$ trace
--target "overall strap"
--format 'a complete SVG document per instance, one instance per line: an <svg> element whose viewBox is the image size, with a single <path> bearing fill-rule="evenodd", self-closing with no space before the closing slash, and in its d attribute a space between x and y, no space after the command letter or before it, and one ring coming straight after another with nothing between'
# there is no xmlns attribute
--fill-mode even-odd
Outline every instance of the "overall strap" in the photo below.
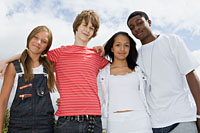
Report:
<svg viewBox="0 0 200 133"><path fill-rule="evenodd" d="M16 60L12 62L14 65L16 72L17 73L21 73L22 71L19 60Z"/></svg>

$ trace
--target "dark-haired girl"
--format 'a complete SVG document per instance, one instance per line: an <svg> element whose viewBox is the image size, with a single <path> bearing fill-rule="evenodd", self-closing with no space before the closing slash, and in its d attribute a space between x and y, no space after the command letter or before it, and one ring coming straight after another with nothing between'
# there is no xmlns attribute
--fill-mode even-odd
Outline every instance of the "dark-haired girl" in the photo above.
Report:
<svg viewBox="0 0 200 133"><path fill-rule="evenodd" d="M152 133L152 130L149 115L150 115L148 107L145 96L146 79L139 67L137 66L136 62L138 54L136 48L136 44L132 38L125 32L118 32L112 36L107 42L104 47L105 51L105 56L110 59L110 63L103 69L99 72L97 82L98 82L99 96L101 101L102 111L103 126L107 131L107 133Z"/></svg>

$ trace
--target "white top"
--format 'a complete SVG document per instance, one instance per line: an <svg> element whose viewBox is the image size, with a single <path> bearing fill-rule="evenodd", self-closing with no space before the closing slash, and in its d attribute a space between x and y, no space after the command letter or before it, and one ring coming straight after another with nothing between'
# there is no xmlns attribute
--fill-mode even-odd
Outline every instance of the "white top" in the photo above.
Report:
<svg viewBox="0 0 200 133"><path fill-rule="evenodd" d="M152 124L153 128L156 128L168 126L174 123L180 122L195 121L196 119L196 107L190 91L187 84L185 75L187 74L199 66L199 64L190 52L186 47L183 41L178 36L172 35L160 35L156 40L152 42L142 46L138 51L139 51L138 63L143 71L146 73L147 77L148 84L151 84L151 89L147 89L147 101L151 112Z"/></svg>
<svg viewBox="0 0 200 133"><path fill-rule="evenodd" d="M109 87L110 69L110 64L109 64L101 70L100 71L98 74L97 78L98 92L99 97L101 105L102 118L101 116L102 121L103 129L105 129L107 128L107 124L109 109L109 97L110 95L109 91ZM145 106L145 110L149 116L150 114L149 109L147 103L145 95L146 83L146 78L140 68L138 67L139 66L135 67L135 74L136 72L139 80L139 89L138 87L140 97L142 101L144 108ZM118 81L117 83L119 83Z"/></svg>
<svg viewBox="0 0 200 133"><path fill-rule="evenodd" d="M109 80L109 112L112 113L117 111L132 110L145 110L142 100L140 96L139 87L139 80L138 76L136 72L132 72L124 75L120 75L114 76L115 75L110 75Z"/></svg>

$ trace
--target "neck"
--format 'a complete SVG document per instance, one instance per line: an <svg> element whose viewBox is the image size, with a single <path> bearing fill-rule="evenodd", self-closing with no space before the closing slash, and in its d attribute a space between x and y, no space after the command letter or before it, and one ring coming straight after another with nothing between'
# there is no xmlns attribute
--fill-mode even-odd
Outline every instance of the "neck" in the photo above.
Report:
<svg viewBox="0 0 200 133"><path fill-rule="evenodd" d="M121 68L124 67L128 67L128 64L126 60L119 60L115 59L111 65L113 67Z"/></svg>
<svg viewBox="0 0 200 133"><path fill-rule="evenodd" d="M142 40L140 40L143 46L144 45L145 45L151 42L152 42L158 38L158 35L154 34L153 34L148 37Z"/></svg>
<svg viewBox="0 0 200 133"><path fill-rule="evenodd" d="M76 37L75 36L75 40L73 45L82 46L87 46L88 42L89 41L83 41L79 39Z"/></svg>
<svg viewBox="0 0 200 133"><path fill-rule="evenodd" d="M39 60L40 56L40 53L39 55L37 54L33 54L29 52L29 55L32 61L32 66L33 68L39 66L40 64Z"/></svg>

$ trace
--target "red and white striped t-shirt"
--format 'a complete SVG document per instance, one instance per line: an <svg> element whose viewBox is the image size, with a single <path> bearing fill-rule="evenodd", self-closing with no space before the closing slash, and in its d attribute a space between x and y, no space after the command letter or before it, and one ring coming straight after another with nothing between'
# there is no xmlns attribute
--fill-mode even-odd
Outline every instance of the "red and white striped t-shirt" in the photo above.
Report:
<svg viewBox="0 0 200 133"><path fill-rule="evenodd" d="M54 62L56 74L56 81L59 93L60 93L60 105L56 113L57 116L62 116L85 115L101 115L100 102L98 97L97 84L96 79L99 69L103 69L102 68L109 63L104 57L102 57L97 53L93 49L81 46L74 45L70 46L63 46L59 48L52 50L47 53L47 57L53 62Z"/></svg>

